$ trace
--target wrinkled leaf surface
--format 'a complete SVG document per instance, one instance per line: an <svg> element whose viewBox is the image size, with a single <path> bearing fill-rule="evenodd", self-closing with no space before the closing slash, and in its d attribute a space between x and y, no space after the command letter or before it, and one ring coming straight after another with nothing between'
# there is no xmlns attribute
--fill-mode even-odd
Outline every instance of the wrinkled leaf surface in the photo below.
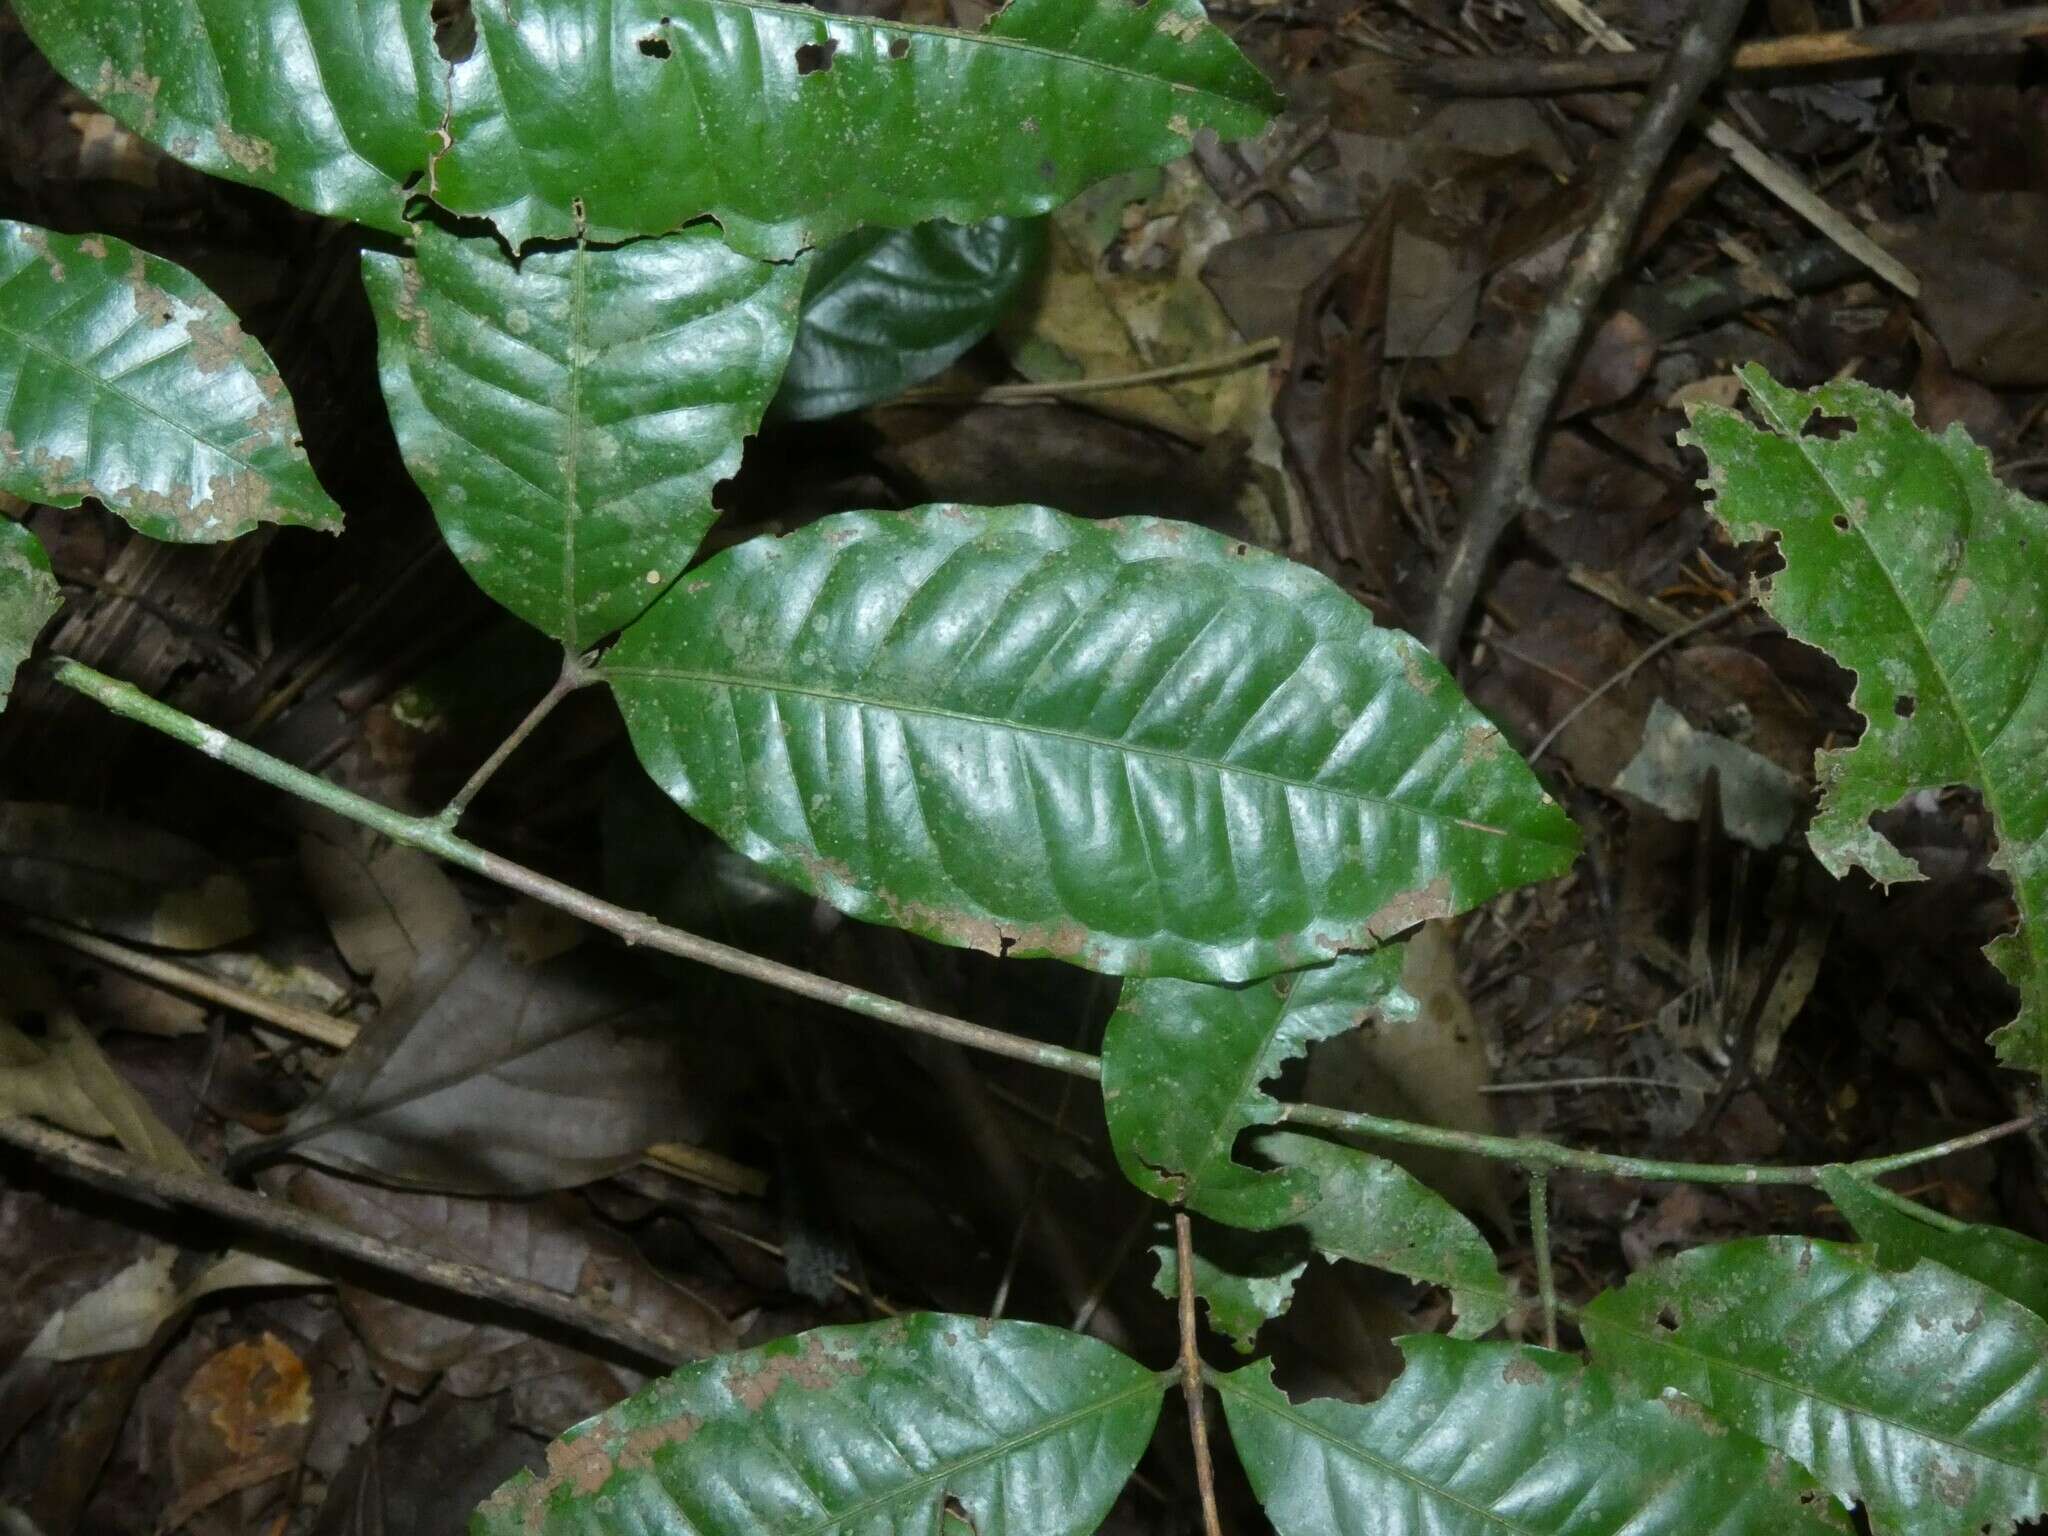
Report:
<svg viewBox="0 0 2048 1536"><path fill-rule="evenodd" d="M1676 1389L1736 1428L1784 1451L1845 1501L1861 1501L1878 1533L2005 1532L2048 1507L2048 1323L2003 1296L1938 1264L1922 1263L1903 1273L1883 1271L1860 1249L1810 1240L1778 1237L1737 1240L1695 1249L1633 1276L1627 1284L1596 1299L1579 1320L1596 1360L1642 1392Z"/></svg>
<svg viewBox="0 0 2048 1536"><path fill-rule="evenodd" d="M365 277L379 321L379 379L410 470L427 495L449 546L478 585L506 607L578 652L632 621L675 581L715 516L711 489L732 473L776 386L793 336L804 265L762 263L730 251L708 227L615 248L536 252L515 265L492 238L458 236L423 224L411 259L376 252L365 256Z"/></svg>
<svg viewBox="0 0 2048 1536"><path fill-rule="evenodd" d="M1258 131L1278 102L1273 90L1192 0L1019 0L974 34L748 0L546 0L476 4L436 42L431 6L397 0L198 0L189 8L142 0L24 0L18 13L38 46L65 76L133 130L191 165L270 190L304 207L404 234L403 202L416 191L458 214L490 217L516 249L533 237L605 240L669 232L701 214L714 215L737 250L781 260L857 226L1043 212L1105 174L1178 157L1204 126L1231 137Z"/></svg>
<svg viewBox="0 0 2048 1536"><path fill-rule="evenodd" d="M605 662L643 765L670 795L750 858L854 915L996 954L1051 955L1110 972L1240 981L1357 946L1567 868L1578 846L1574 826L1417 641L1373 626L1360 606L1319 574L1193 526L1138 518L1094 525L1040 508L935 506L898 514L842 513L780 539L757 539L711 559L629 631Z"/></svg>
<svg viewBox="0 0 2048 1536"><path fill-rule="evenodd" d="M482 1504L473 1536L519 1536L541 1527L556 1536L614 1536L627 1530L715 1536L805 1532L930 1533L950 1506L977 1531L1087 1536L1105 1516L1150 1438L1166 1379L1085 1335L1035 1324L920 1313L879 1323L818 1329L675 1373L551 1445L545 1477L522 1473Z"/></svg>
<svg viewBox="0 0 2048 1536"><path fill-rule="evenodd" d="M339 531L343 515L318 482L300 444L294 409L274 365L221 301L186 270L109 236L67 236L0 219L0 488L31 501L69 508L91 495L152 538L174 542L214 542L235 537L264 522Z"/></svg>
<svg viewBox="0 0 2048 1536"><path fill-rule="evenodd" d="M1401 1340L1407 1366L1384 1396L1367 1406L1322 1398L1294 1404L1272 1383L1270 1362L1260 1362L1218 1379L1233 1443L1278 1536L1667 1536L1774 1536L1847 1530L1846 1519L1821 1489L1762 1444L1709 1421L1696 1405L1679 1398L1636 1398L1570 1357L1534 1348L1457 1341L1426 1334Z"/></svg>

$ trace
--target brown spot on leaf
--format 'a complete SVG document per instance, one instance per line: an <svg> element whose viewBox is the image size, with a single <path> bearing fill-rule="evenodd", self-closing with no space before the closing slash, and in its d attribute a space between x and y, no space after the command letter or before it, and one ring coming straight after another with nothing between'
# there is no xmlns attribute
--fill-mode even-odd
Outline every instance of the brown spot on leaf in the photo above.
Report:
<svg viewBox="0 0 2048 1536"><path fill-rule="evenodd" d="M1937 1459L1930 1464L1928 1482L1937 1499L1951 1508L1963 1508L1967 1505L1977 1490L1977 1478L1974 1472L1965 1467L1949 1468Z"/></svg>
<svg viewBox="0 0 2048 1536"><path fill-rule="evenodd" d="M50 251L46 232L33 226L19 226L21 242L34 254L46 263L52 281L62 283L66 274L64 264Z"/></svg>
<svg viewBox="0 0 2048 1536"><path fill-rule="evenodd" d="M1471 727L1464 733L1461 750L1461 766L1468 767L1478 762L1490 762L1498 757L1502 740L1500 731L1491 725L1481 723Z"/></svg>
<svg viewBox="0 0 2048 1536"><path fill-rule="evenodd" d="M1692 1424L1712 1435L1725 1436L1728 1432L1727 1426L1713 1417L1704 1406L1692 1399L1676 1392L1666 1392L1657 1400L1673 1417Z"/></svg>
<svg viewBox="0 0 2048 1536"><path fill-rule="evenodd" d="M1426 921L1447 916L1453 910L1449 874L1440 874L1424 888L1400 893L1367 918L1363 926L1369 941L1376 942Z"/></svg>
<svg viewBox="0 0 2048 1536"><path fill-rule="evenodd" d="M1541 1386L1547 1378L1542 1368L1529 1358L1518 1355L1511 1358L1504 1367L1502 1374L1503 1381L1512 1385Z"/></svg>
<svg viewBox="0 0 2048 1536"><path fill-rule="evenodd" d="M79 247L82 253L94 260L104 260L107 254L107 248L104 241L95 235L81 239Z"/></svg>
<svg viewBox="0 0 2048 1536"><path fill-rule="evenodd" d="M224 325L208 321L188 322L187 335L194 363L202 374L215 374L241 362L240 352L248 340L239 323L231 321Z"/></svg>
<svg viewBox="0 0 2048 1536"><path fill-rule="evenodd" d="M259 136L243 134L224 125L214 127L214 136L223 154L240 169L258 174L274 174L277 168L277 151L273 144Z"/></svg>
<svg viewBox="0 0 2048 1536"><path fill-rule="evenodd" d="M102 103L115 96L126 96L142 102L142 109L137 115L137 126L146 135L154 125L157 114L156 100L162 85L160 77L149 75L138 69L124 73L116 70L111 61L103 61L90 94Z"/></svg>
<svg viewBox="0 0 2048 1536"><path fill-rule="evenodd" d="M814 1336L801 1339L790 1349L747 1360L735 1360L728 1369L725 1385L735 1400L749 1412L759 1412L786 1384L800 1391L824 1391L843 1379L865 1375L867 1367L862 1361L831 1356L822 1341Z"/></svg>
<svg viewBox="0 0 2048 1536"><path fill-rule="evenodd" d="M643 1427L630 1433L618 1451L616 1463L620 1470L651 1469L656 1454L665 1447L684 1443L694 1436L702 1426L703 1420L697 1415L683 1414L671 1421Z"/></svg>

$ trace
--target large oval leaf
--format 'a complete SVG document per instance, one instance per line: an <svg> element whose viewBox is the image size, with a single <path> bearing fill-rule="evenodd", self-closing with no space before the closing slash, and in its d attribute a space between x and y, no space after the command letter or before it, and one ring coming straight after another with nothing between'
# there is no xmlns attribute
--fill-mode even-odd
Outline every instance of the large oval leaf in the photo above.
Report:
<svg viewBox="0 0 2048 1536"><path fill-rule="evenodd" d="M437 48L430 5L402 0L22 0L17 12L55 67L138 133L196 167L269 189L305 207L401 233L409 188L458 213L490 217L516 248L532 237L611 239L667 232L704 213L716 217L737 249L778 260L858 226L1043 212L1102 176L1175 158L1202 127L1235 137L1260 129L1278 98L1193 0L1017 0L975 35L756 0L531 0L463 6Z"/></svg>
<svg viewBox="0 0 2048 1536"><path fill-rule="evenodd" d="M1388 1392L1369 1406L1324 1399L1293 1404L1272 1382L1269 1361L1217 1378L1234 1446L1278 1536L1729 1536L1812 1536L1849 1529L1841 1511L1810 1479L1756 1441L1711 1422L1688 1400L1629 1398L1600 1372L1548 1350L1417 1336L1399 1341L1407 1364Z"/></svg>
<svg viewBox="0 0 2048 1536"><path fill-rule="evenodd" d="M934 220L905 230L868 229L845 236L817 253L806 284L802 317L774 412L785 420L813 419L851 411L899 395L904 389L945 369L994 328L1034 271L1047 246L1043 219L993 218L969 226Z"/></svg>
<svg viewBox="0 0 2048 1536"><path fill-rule="evenodd" d="M633 620L677 578L714 518L711 490L738 467L744 438L756 428L788 357L804 275L802 263L768 264L737 255L706 227L608 249L574 248L510 260L495 240L420 227L413 259L373 253L365 256L365 277L378 318L380 380L408 465L428 496L450 547L479 586L512 611L579 651Z"/></svg>
<svg viewBox="0 0 2048 1536"><path fill-rule="evenodd" d="M1858 675L1853 701L1868 725L1853 747L1821 751L1815 765L1825 795L1808 834L1817 855L1836 876L1859 865L1883 883L1920 878L1918 867L1869 824L1869 818L1916 790L1966 783L1981 791L2001 843L1992 863L2011 877L2021 925L1988 950L2021 993L2019 1017L1993 1037L2002 1060L2048 1075L2048 772L2048 509L1996 481L1988 455L1955 426L1938 438L1916 428L1909 403L1852 380L1803 391L1783 388L1754 366L1741 374L1762 427L1722 408L1701 408L1684 439L1707 454L1715 513L1738 539L1777 535L1786 565L1763 589L1764 604L1792 635L1822 648ZM1816 412L1854 430L1826 435L1808 429Z"/></svg>
<svg viewBox="0 0 2048 1536"><path fill-rule="evenodd" d="M923 1314L873 1324L823 1328L679 1371L550 1445L546 1477L522 1472L484 1503L471 1527L473 1536L623 1536L626 1532L748 1536L835 1531L929 1536L952 1509L975 1531L1087 1536L1105 1516L1149 1440L1168 1376L1149 1371L1099 1341L1043 1325Z"/></svg>
<svg viewBox="0 0 2048 1536"><path fill-rule="evenodd" d="M40 541L25 527L0 517L0 708L4 708L9 698L15 672L29 654L46 621L55 614L61 603L61 594Z"/></svg>
<svg viewBox="0 0 2048 1536"><path fill-rule="evenodd" d="M2048 1323L2000 1294L1936 1264L1923 1262L1904 1274L1882 1271L1858 1248L1775 1236L1723 1243L1680 1254L1599 1297L1580 1317L1595 1358L1643 1391L1680 1390L1724 1421L1792 1456L1843 1499L1865 1503L1876 1532L1949 1536L1960 1531L2006 1532L2048 1507Z"/></svg>
<svg viewBox="0 0 2048 1536"><path fill-rule="evenodd" d="M1319 1195L1313 1170L1257 1170L1233 1160L1237 1139L1249 1126L1277 1121L1281 1106L1259 1086L1312 1044L1358 1026L1376 1009L1414 1007L1399 987L1403 956L1398 945L1389 945L1367 955L1346 955L1323 967L1280 975L1245 987L1225 987L1170 978L1131 977L1124 982L1103 1042L1102 1096L1112 1147L1125 1175L1143 1191L1231 1225L1259 1230L1297 1221Z"/></svg>
<svg viewBox="0 0 2048 1536"><path fill-rule="evenodd" d="M1351 948L1568 868L1578 845L1574 826L1417 641L1373 626L1362 608L1316 572L1188 525L1138 518L1095 525L1043 509L941 506L899 514L848 513L717 555L629 631L605 663L642 761L662 788L746 855L852 914L995 954L1054 955L1108 971L1240 981Z"/></svg>
<svg viewBox="0 0 2048 1536"><path fill-rule="evenodd" d="M234 537L265 521L338 531L343 515L320 486L302 451L292 405L274 366L222 302L186 270L111 237L62 235L0 220L0 489L43 504L69 507L92 495L153 539L207 543Z"/></svg>

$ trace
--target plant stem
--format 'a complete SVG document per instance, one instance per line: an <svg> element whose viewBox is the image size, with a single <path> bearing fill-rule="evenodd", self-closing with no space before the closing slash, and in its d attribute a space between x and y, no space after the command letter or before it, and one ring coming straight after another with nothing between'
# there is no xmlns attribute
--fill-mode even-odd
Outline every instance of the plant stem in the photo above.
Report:
<svg viewBox="0 0 2048 1536"><path fill-rule="evenodd" d="M470 803L504 764L570 693L599 679L597 673L583 665L574 655L565 655L562 670L547 692L451 798L437 819L451 829L456 826Z"/></svg>
<svg viewBox="0 0 2048 1536"><path fill-rule="evenodd" d="M53 679L123 717L161 732L244 774L617 935L629 945L642 945L896 1027L1077 1077L1100 1080L1101 1059L1087 1052L1035 1041L902 1002L703 938L618 906L471 844L437 818L406 815L294 767L74 660L53 663ZM1823 1165L1714 1164L1608 1154L1545 1141L1480 1134L1314 1105L1287 1104L1279 1116L1286 1123L1407 1145L1430 1147L1511 1162L1530 1172L1564 1170L1646 1181L1817 1186ZM1936 1144L1843 1165L1860 1178L1869 1179L2024 1132L2042 1121L2040 1110Z"/></svg>
<svg viewBox="0 0 2048 1536"><path fill-rule="evenodd" d="M1558 1348L1557 1319L1557 1297L1549 1231L1549 1173L1547 1169L1537 1169L1530 1172L1528 1190L1532 1246L1535 1257L1536 1273L1543 1320L1545 1346L1553 1350Z"/></svg>
<svg viewBox="0 0 2048 1536"><path fill-rule="evenodd" d="M1204 1391L1204 1373L1197 1346L1197 1330L1194 1256L1190 1217L1183 1209L1174 1212L1177 1265L1181 1382L1188 1415L1205 1536L1223 1536L1216 1502L1213 1465L1208 1443Z"/></svg>

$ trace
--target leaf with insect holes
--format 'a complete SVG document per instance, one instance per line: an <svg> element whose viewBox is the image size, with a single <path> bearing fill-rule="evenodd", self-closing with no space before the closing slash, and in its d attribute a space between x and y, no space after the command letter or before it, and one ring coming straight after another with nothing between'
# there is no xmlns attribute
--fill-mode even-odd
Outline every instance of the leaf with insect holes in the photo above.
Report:
<svg viewBox="0 0 2048 1536"><path fill-rule="evenodd" d="M0 490L48 505L70 508L91 495L151 538L184 544L227 540L268 522L339 531L343 514L321 487L301 447L293 406L274 365L217 296L181 267L106 235L68 236L0 219Z"/></svg>
<svg viewBox="0 0 2048 1536"><path fill-rule="evenodd" d="M1364 609L1321 574L1194 526L1139 518L1095 524L1037 507L939 507L827 517L783 538L757 538L708 560L630 630L603 662L641 761L664 791L746 856L853 915L995 954L1054 955L1101 971L1239 981L1319 960L1569 868L1579 841L1571 821L1417 641L1373 626Z"/></svg>
<svg viewBox="0 0 2048 1536"><path fill-rule="evenodd" d="M1961 1531L2005 1533L2048 1508L2048 1323L2006 1297L1937 1264L1923 1262L1902 1273L1885 1271L1857 1248L1796 1237L1735 1240L1692 1250L1643 1271L1596 1299L1578 1319L1595 1360L1640 1392L1680 1391L1722 1421L1783 1451L1845 1501L1861 1501L1878 1536L1948 1536Z"/></svg>
<svg viewBox="0 0 2048 1536"><path fill-rule="evenodd" d="M1318 1198L1299 1219L1313 1248L1332 1260L1350 1260L1448 1290L1457 1316L1453 1336L1474 1338L1494 1326L1509 1310L1512 1298L1492 1251L1477 1227L1421 1181L1390 1160L1311 1136L1278 1130L1260 1133L1252 1143L1257 1154L1280 1169L1307 1173L1314 1178Z"/></svg>
<svg viewBox="0 0 2048 1536"><path fill-rule="evenodd" d="M40 632L61 605L61 594L42 544L27 527L0 518L0 709L5 709L17 669L27 659Z"/></svg>
<svg viewBox="0 0 2048 1536"><path fill-rule="evenodd" d="M1180 157L1202 128L1235 138L1259 131L1278 105L1277 94L1193 0L1015 0L974 33L752 0L539 0L448 6L440 31L425 0L21 0L16 12L45 58L126 126L190 165L265 189L309 209L403 234L407 198L423 194L453 213L490 219L516 250L532 239L583 236L602 243L670 231L708 214L737 250L777 261L857 227L1041 213L1106 175Z"/></svg>
<svg viewBox="0 0 2048 1536"><path fill-rule="evenodd" d="M896 395L945 369L994 328L1039 265L1046 248L1045 220L996 218L965 226L936 220L904 230L866 229L847 235L817 253L807 279L800 325L773 414L793 421L851 412Z"/></svg>
<svg viewBox="0 0 2048 1536"><path fill-rule="evenodd" d="M1150 1439L1169 1373L1154 1373L1093 1338L1042 1325L928 1313L868 1324L822 1328L679 1371L577 1428L548 1448L546 1475L522 1472L482 1504L471 1536L523 1536L543 1528L553 1536L761 1536L832 1531L908 1536L932 1532L949 1512L976 1531L1088 1536L1105 1517Z"/></svg>
<svg viewBox="0 0 2048 1536"><path fill-rule="evenodd" d="M715 517L712 488L732 474L776 387L794 335L804 263L762 263L731 251L707 228L607 249L579 246L511 261L495 240L420 227L412 258L366 253L365 278L378 319L380 381L408 466L426 493L449 546L478 585L517 615L579 652L636 619L679 576Z"/></svg>
<svg viewBox="0 0 2048 1536"><path fill-rule="evenodd" d="M1823 750L1815 761L1823 799L1808 834L1817 856L1837 877L1858 866L1883 883L1920 878L1917 866L1870 825L1870 818L1915 791L1963 783L1981 792L2001 845L1991 864L2011 878L2020 926L1987 949L2021 994L2018 1018L1992 1036L2002 1061L2048 1074L2048 775L2040 768L2048 750L2048 509L1997 481L1989 457L1955 425L1939 437L1919 430L1907 402L1853 380L1794 391L1752 366L1741 371L1758 423L1720 407L1695 408L1686 441L1707 455L1715 513L1737 539L1777 536L1786 567L1764 584L1763 603L1793 636L1825 650L1858 677L1852 701L1868 724L1852 748ZM1829 436L1815 415L1848 428Z"/></svg>
<svg viewBox="0 0 2048 1536"><path fill-rule="evenodd" d="M1406 1367L1381 1399L1367 1405L1324 1399L1294 1403L1273 1383L1268 1360L1216 1378L1235 1449L1278 1536L1701 1536L1815 1536L1849 1529L1842 1512L1814 1482L1757 1441L1715 1422L1686 1398L1633 1396L1603 1373L1549 1350L1421 1335L1399 1340Z"/></svg>
<svg viewBox="0 0 2048 1536"><path fill-rule="evenodd" d="M1240 1354L1250 1354L1263 1324L1284 1314L1292 1304L1296 1284L1306 1269L1310 1251L1304 1232L1295 1227L1253 1232L1198 1220L1193 1223L1194 1289L1206 1308L1209 1324L1228 1339ZM1151 1248L1157 1267L1152 1285L1156 1293L1172 1301L1178 1297L1179 1272L1177 1248L1169 1243Z"/></svg>
<svg viewBox="0 0 2048 1536"><path fill-rule="evenodd" d="M1359 1026L1374 1010L1414 1007L1400 987L1401 946L1388 945L1365 955L1346 955L1321 968L1281 974L1246 987L1225 987L1170 978L1126 978L1103 1041L1102 1093L1112 1146L1126 1177L1149 1194L1233 1226L1264 1230L1298 1220L1319 1197L1319 1182L1311 1170L1259 1170L1235 1160L1236 1143L1243 1130L1279 1119L1280 1107L1260 1086L1311 1044Z"/></svg>

